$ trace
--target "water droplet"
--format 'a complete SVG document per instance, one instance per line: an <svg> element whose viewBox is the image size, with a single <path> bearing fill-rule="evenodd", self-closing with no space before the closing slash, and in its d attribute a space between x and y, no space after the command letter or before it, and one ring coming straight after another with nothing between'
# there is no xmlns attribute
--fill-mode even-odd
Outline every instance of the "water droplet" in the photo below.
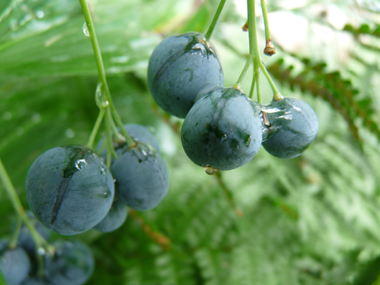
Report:
<svg viewBox="0 0 380 285"><path fill-rule="evenodd" d="M141 150L142 153L145 157L147 154L148 153L144 150Z"/></svg>
<svg viewBox="0 0 380 285"><path fill-rule="evenodd" d="M100 174L102 175L106 175L107 173L106 169L104 168L106 167L101 166L100 170Z"/></svg>
<svg viewBox="0 0 380 285"><path fill-rule="evenodd" d="M108 106L109 104L108 99L107 101L102 91L102 82L98 83L95 93L95 99L96 103L99 108L104 108Z"/></svg>
<svg viewBox="0 0 380 285"><path fill-rule="evenodd" d="M211 175L215 174L217 171L217 169L210 167L212 166L207 166L203 169L205 169L206 174Z"/></svg>
<svg viewBox="0 0 380 285"><path fill-rule="evenodd" d="M75 162L75 167L79 170L81 171L82 170L88 165L86 160L84 159L80 159Z"/></svg>
<svg viewBox="0 0 380 285"><path fill-rule="evenodd" d="M75 135L75 131L70 128L69 128L67 129L66 129L65 133L66 137L71 138L73 138Z"/></svg>
<svg viewBox="0 0 380 285"><path fill-rule="evenodd" d="M40 255L44 255L45 253L45 252L44 248L41 247L37 249L37 254Z"/></svg>
<svg viewBox="0 0 380 285"><path fill-rule="evenodd" d="M110 194L108 191L103 193L103 197L105 198L109 197L109 193Z"/></svg>
<svg viewBox="0 0 380 285"><path fill-rule="evenodd" d="M36 17L40 19L44 17L44 12L41 10L37 10L36 13Z"/></svg>
<svg viewBox="0 0 380 285"><path fill-rule="evenodd" d="M90 36L89 29L88 31L88 26L86 22L85 21L82 27L83 32L85 36L89 38Z"/></svg>

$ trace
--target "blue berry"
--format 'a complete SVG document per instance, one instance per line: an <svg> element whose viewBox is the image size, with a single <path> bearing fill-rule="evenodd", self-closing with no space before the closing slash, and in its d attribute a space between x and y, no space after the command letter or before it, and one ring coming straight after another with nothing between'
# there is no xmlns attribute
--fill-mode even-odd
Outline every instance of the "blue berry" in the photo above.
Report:
<svg viewBox="0 0 380 285"><path fill-rule="evenodd" d="M114 200L114 201L111 207L111 208L105 218L98 224L93 228L99 231L106 233L111 232L117 229L122 226L126 219L128 214L128 210L126 205L121 202L120 201L116 196Z"/></svg>
<svg viewBox="0 0 380 285"><path fill-rule="evenodd" d="M72 241L68 241L59 240L53 243L56 249L54 256L46 256L44 264L45 279L47 279L51 284L60 285L75 285L84 284L90 277L94 269L94 259L91 250L86 245L81 242L76 240Z"/></svg>
<svg viewBox="0 0 380 285"><path fill-rule="evenodd" d="M46 227L55 231L63 235L73 235L81 233L90 229L100 222L106 215L111 207L114 195L114 182L111 174L100 158L95 155L91 150L81 146L71 146L67 147L58 147L47 151L37 158L29 169L26 180L26 189L28 202L31 209L34 214Z"/></svg>
<svg viewBox="0 0 380 285"><path fill-rule="evenodd" d="M160 107L167 112L183 119L195 102L195 97L205 84L209 84L216 86L223 86L224 82L224 77L221 64L215 50L210 43L208 43L203 35L199 33L188 33L180 35L168 37L161 42L155 49L150 57L148 69L148 84L153 96Z"/></svg>
<svg viewBox="0 0 380 285"><path fill-rule="evenodd" d="M136 146L129 149L125 149L123 153L115 160L111 167L111 171L116 181L115 186L117 191L120 196L120 200L129 207L135 210L141 211L150 210L159 204L166 194L168 190L169 180L168 171L165 163L157 152L148 145L141 142L137 142Z"/></svg>
<svg viewBox="0 0 380 285"><path fill-rule="evenodd" d="M29 259L25 251L20 247L13 249L9 248L9 240L0 240L0 269L2 274L8 285L17 285L21 283L27 276L30 270L31 266Z"/></svg>
<svg viewBox="0 0 380 285"><path fill-rule="evenodd" d="M268 105L262 108L263 115L266 116L267 126L264 130L264 136L263 147L271 154L279 158L289 159L299 156L310 144L314 139L318 131L318 119L313 109L308 104L301 100L290 98L286 98L281 100L273 101Z"/></svg>
<svg viewBox="0 0 380 285"><path fill-rule="evenodd" d="M245 164L253 158L259 150L262 140L262 131L259 110L252 107L251 100L240 91L234 88L213 88L196 102L186 117L183 124L181 134L183 148L188 156L195 164L217 170L230 170L241 166Z"/></svg>

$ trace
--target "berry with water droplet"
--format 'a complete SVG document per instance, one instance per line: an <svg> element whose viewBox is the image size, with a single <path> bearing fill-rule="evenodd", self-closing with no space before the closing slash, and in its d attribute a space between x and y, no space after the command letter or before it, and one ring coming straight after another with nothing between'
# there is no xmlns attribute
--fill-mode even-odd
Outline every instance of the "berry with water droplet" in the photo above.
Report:
<svg viewBox="0 0 380 285"><path fill-rule="evenodd" d="M318 119L313 109L304 101L292 98L284 98L284 99L273 101L268 105L262 107L262 112L267 116L267 126L262 130L264 131L263 146L270 154L279 158L289 159L299 156L310 144L314 139L318 131Z"/></svg>
<svg viewBox="0 0 380 285"><path fill-rule="evenodd" d="M56 147L47 151L37 158L29 169L26 180L26 189L28 202L31 209L35 216L41 221L43 225L63 235L72 235L81 233L90 229L100 222L106 215L111 207L114 195L114 187L113 178L110 172L99 157L98 157L88 148L81 146ZM102 171L106 171L106 175L101 175Z"/></svg>
<svg viewBox="0 0 380 285"><path fill-rule="evenodd" d="M192 106L199 91L207 84L214 86L223 86L224 82L224 77L220 61L214 48L205 38L201 33L186 33L181 35L168 37L161 42L155 49L150 57L148 69L148 84L153 96L157 102L159 106L167 112L180 118L184 118Z"/></svg>

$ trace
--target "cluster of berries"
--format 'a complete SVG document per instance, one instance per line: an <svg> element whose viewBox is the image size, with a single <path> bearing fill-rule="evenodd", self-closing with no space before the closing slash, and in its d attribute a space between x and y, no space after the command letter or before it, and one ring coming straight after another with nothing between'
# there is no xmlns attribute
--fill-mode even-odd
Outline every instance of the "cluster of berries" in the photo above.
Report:
<svg viewBox="0 0 380 285"><path fill-rule="evenodd" d="M42 248L37 249L30 233L26 226L22 224L16 245L12 246L8 240L4 239L0 240L0 269L8 285L46 285L50 284L59 285L77 285L84 284L90 277L94 269L94 259L91 250L84 244L77 240L68 241L66 240L56 240L51 245L55 248L54 253L43 252ZM28 210L27 214L32 224L41 237L48 241L51 231L44 227ZM43 272L39 268L43 263ZM38 261L42 257L42 262Z"/></svg>
<svg viewBox="0 0 380 285"><path fill-rule="evenodd" d="M159 106L169 113L180 118L185 118L182 128L181 135L183 148L190 159L198 165L205 167L207 173L212 174L219 170L229 170L242 166L255 156L261 145L271 154L280 158L293 158L301 154L315 138L318 130L318 119L313 109L306 103L300 100L289 98L282 98L264 106L253 101L237 88L224 88L224 76L220 61L214 48L201 33L186 33L185 34L166 38L156 47L150 59L148 69L148 81L151 92Z"/></svg>

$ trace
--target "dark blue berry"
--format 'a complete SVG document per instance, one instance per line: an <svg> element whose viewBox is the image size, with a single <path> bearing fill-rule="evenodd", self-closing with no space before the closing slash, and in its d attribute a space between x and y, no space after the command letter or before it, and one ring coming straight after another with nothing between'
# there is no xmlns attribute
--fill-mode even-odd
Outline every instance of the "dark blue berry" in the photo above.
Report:
<svg viewBox="0 0 380 285"><path fill-rule="evenodd" d="M28 202L31 209L34 214L46 227L55 231L63 235L72 235L81 233L90 229L100 222L106 215L111 207L114 195L114 184L112 176L107 167L103 164L101 159L94 154L91 150L81 146L71 146L67 147L58 147L47 151L37 158L29 169L26 180L26 189Z"/></svg>
<svg viewBox="0 0 380 285"><path fill-rule="evenodd" d="M2 274L8 285L17 285L21 283L27 276L30 270L31 266L29 259L25 251L20 247L13 249L9 248L9 240L0 240L0 269Z"/></svg>
<svg viewBox="0 0 380 285"><path fill-rule="evenodd" d="M149 60L148 73L148 84L153 96L157 102L159 106L167 112L183 119L195 102L195 98L204 85L209 84L216 86L223 86L224 82L224 77L220 61L215 50L210 43L208 43L203 35L199 33L188 33L180 35L168 37L161 42L155 49Z"/></svg>
<svg viewBox="0 0 380 285"><path fill-rule="evenodd" d="M219 170L230 170L241 166L245 164L253 158L259 150L262 140L262 131L259 110L252 107L251 100L240 91L234 88L214 88L205 94L194 104L184 121L181 134L183 148L190 159L196 164L201 166Z"/></svg>
<svg viewBox="0 0 380 285"><path fill-rule="evenodd" d="M72 241L68 241L59 240L53 243L53 245L56 249L54 256L45 256L44 269L45 277L51 284L60 285L75 285L84 284L89 278L91 276L94 269L94 259L91 250L86 245L81 242L76 240Z"/></svg>
<svg viewBox="0 0 380 285"><path fill-rule="evenodd" d="M263 147L271 154L279 158L289 159L299 156L310 144L314 139L318 131L318 119L313 109L308 104L301 100L290 98L286 98L281 100L273 101L268 105L263 107L262 110L266 127L264 130Z"/></svg>
<svg viewBox="0 0 380 285"><path fill-rule="evenodd" d="M112 164L111 171L116 181L115 186L121 201L129 207L135 210L142 211L148 210L153 208L159 204L166 194L168 190L169 180L168 171L165 163L157 152L148 145L141 142L137 142L136 146L129 149L125 149Z"/></svg>

